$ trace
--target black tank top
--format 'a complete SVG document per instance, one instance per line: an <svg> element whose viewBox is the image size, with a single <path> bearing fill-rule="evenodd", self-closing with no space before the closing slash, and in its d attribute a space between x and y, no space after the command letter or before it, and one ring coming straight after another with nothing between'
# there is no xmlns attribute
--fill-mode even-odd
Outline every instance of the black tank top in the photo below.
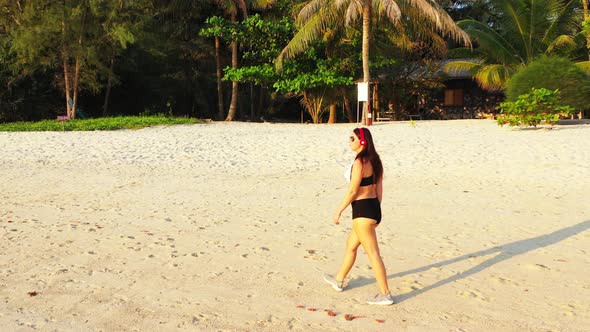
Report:
<svg viewBox="0 0 590 332"><path fill-rule="evenodd" d="M362 178L360 185L361 187L366 186L373 185L374 183L373 176L368 176L370 177L366 177Z"/></svg>

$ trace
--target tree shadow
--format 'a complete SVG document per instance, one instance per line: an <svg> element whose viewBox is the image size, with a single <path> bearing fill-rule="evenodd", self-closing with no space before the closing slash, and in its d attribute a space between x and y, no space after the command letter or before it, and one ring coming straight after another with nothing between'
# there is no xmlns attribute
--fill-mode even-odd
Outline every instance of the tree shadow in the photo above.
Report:
<svg viewBox="0 0 590 332"><path fill-rule="evenodd" d="M454 275L421 289L417 289L395 297L396 304L404 301L434 289L475 274L491 266L519 255L560 242L587 230L590 228L590 220L565 228L545 235L518 241L468 254L451 259L418 268L394 274L388 275L387 279L413 274L448 265L468 259L477 257L486 256L493 254L497 255L463 272ZM367 284L371 279L366 278L354 283L354 287L359 287L363 284Z"/></svg>

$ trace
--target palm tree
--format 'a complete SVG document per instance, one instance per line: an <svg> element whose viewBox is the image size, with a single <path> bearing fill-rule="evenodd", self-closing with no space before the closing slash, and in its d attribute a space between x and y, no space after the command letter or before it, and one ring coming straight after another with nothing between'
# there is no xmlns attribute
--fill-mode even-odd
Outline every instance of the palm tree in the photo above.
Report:
<svg viewBox="0 0 590 332"><path fill-rule="evenodd" d="M458 49L451 51L454 58L470 58L475 60L461 60L450 62L446 67L447 72L471 71L474 78L484 89L499 90L503 89L508 78L520 68L527 65L540 55L565 53L578 45L576 41L580 36L571 35L579 26L579 17L574 9L577 4L577 0L499 0L494 4L501 13L497 26L493 27L473 20L465 20L457 23L477 42L478 48L474 50Z"/></svg>
<svg viewBox="0 0 590 332"><path fill-rule="evenodd" d="M467 34L459 28L439 4L432 0L311 0L303 8L298 15L297 22L303 26L285 48L279 57L277 64L280 69L283 58L290 58L304 51L311 42L318 39L326 28L331 27L354 25L361 17L362 21L362 60L363 82L371 82L369 67L370 63L369 56L371 24L372 17L377 20L384 18L395 25L403 25L405 18L419 21L426 25L432 26L437 30L466 45L470 45L470 40ZM366 122L368 103L365 103L363 113L363 123Z"/></svg>

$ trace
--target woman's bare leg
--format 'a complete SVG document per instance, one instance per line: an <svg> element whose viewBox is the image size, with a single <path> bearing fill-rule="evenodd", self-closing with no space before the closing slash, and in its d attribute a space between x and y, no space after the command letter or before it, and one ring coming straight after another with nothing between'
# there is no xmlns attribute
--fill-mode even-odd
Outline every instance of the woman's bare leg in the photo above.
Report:
<svg viewBox="0 0 590 332"><path fill-rule="evenodd" d="M382 294L388 294L389 290L385 267L380 254L375 229L377 225L374 220L367 218L357 218L353 220L353 229L369 258L371 266L375 274L378 286Z"/></svg>
<svg viewBox="0 0 590 332"><path fill-rule="evenodd" d="M357 250L360 244L361 244L354 230L352 230L347 240L344 258L338 273L336 276L336 281L343 281L348 274L352 267L356 259L357 254Z"/></svg>

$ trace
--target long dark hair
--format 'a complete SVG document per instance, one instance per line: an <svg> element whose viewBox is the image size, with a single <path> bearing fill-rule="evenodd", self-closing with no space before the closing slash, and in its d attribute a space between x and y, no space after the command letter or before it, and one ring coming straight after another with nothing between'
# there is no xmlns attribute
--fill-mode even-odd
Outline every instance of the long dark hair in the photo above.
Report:
<svg viewBox="0 0 590 332"><path fill-rule="evenodd" d="M365 142L366 142L365 147L360 153L358 153L355 159L360 159L362 163L370 162L372 166L373 170L373 174L375 181L375 183L381 179L383 175L383 168L381 160L379 155L376 151L370 131L366 128L362 128ZM360 140L360 128L355 128L353 131Z"/></svg>

